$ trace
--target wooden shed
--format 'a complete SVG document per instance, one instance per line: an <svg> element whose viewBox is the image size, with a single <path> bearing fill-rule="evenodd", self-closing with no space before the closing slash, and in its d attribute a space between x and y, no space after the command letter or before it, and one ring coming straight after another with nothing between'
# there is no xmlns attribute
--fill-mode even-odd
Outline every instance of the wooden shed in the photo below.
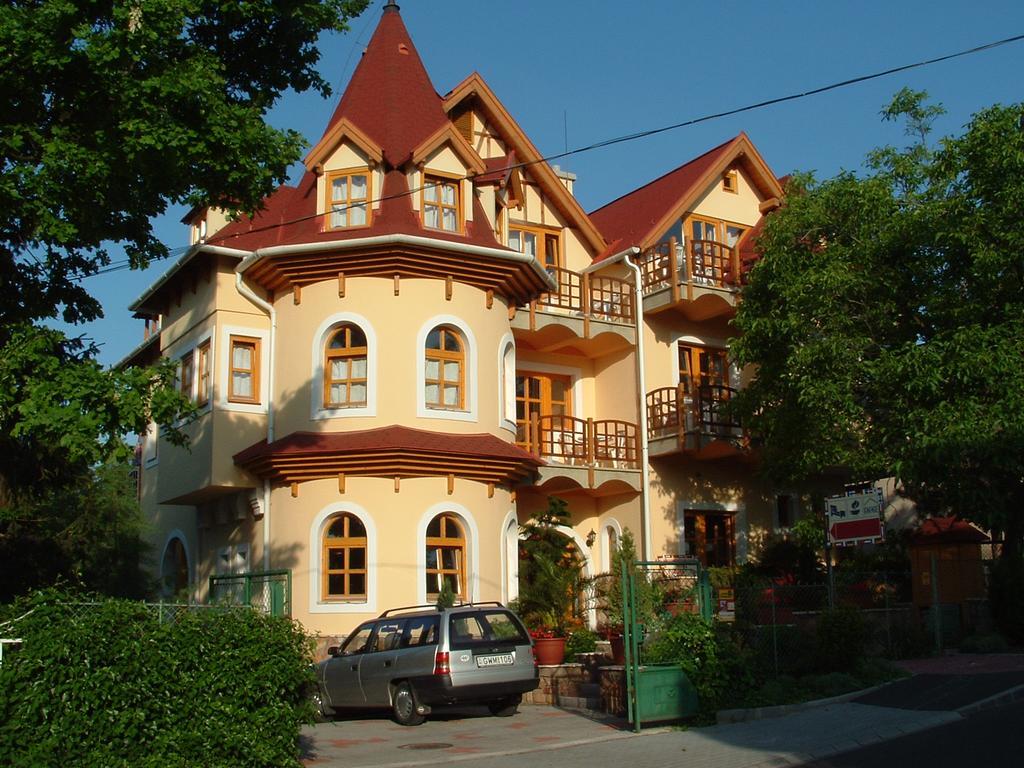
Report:
<svg viewBox="0 0 1024 768"><path fill-rule="evenodd" d="M985 599L987 595L981 545L990 541L990 537L972 524L952 517L927 518L911 538L909 545L913 583L913 602L918 609L930 608L933 604L932 559L934 554L936 567L938 600L941 606L957 606L961 625L971 616L966 607L969 601Z"/></svg>

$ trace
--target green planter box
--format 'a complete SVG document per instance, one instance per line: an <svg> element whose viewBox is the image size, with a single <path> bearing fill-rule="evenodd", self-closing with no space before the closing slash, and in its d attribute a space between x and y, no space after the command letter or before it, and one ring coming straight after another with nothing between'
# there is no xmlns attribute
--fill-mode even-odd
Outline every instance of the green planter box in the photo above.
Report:
<svg viewBox="0 0 1024 768"><path fill-rule="evenodd" d="M695 714L698 708L698 698L696 690L679 665L665 664L663 665L648 665L639 667L637 682L637 706L638 718L641 723L680 719Z"/></svg>

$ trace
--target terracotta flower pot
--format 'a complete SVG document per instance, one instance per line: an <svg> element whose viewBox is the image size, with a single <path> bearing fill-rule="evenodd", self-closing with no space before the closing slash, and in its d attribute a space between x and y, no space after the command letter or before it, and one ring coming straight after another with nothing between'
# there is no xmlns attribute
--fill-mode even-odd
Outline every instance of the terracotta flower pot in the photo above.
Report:
<svg viewBox="0 0 1024 768"><path fill-rule="evenodd" d="M539 665L558 665L564 662L566 637L555 637L553 638L536 638L534 641L534 650L535 656Z"/></svg>

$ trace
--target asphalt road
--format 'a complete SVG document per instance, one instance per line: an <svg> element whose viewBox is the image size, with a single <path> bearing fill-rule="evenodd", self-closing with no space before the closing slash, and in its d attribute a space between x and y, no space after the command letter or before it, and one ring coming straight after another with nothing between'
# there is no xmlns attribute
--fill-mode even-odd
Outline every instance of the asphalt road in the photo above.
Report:
<svg viewBox="0 0 1024 768"><path fill-rule="evenodd" d="M805 768L907 768L912 765L927 768L966 768L970 766L985 766L989 768L1008 768L1024 764L1024 700L974 714L961 720L885 742L840 754L823 760L805 764Z"/></svg>

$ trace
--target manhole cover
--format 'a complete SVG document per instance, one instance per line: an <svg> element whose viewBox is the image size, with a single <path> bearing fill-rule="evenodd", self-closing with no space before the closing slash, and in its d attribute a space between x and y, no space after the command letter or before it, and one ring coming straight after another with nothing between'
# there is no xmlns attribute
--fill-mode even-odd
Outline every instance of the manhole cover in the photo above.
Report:
<svg viewBox="0 0 1024 768"><path fill-rule="evenodd" d="M402 749L417 750L436 750L450 748L454 745L447 743L439 742L431 743L417 743L402 745L398 747Z"/></svg>

